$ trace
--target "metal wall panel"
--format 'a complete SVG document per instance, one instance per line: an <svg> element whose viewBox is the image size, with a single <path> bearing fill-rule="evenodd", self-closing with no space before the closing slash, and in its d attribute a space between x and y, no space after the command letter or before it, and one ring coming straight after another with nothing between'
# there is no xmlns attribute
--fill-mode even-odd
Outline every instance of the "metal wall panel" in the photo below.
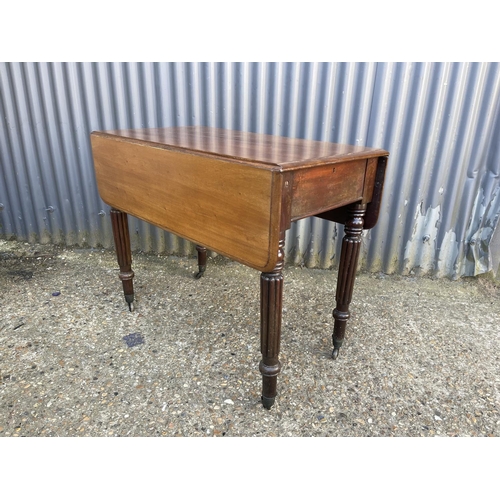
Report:
<svg viewBox="0 0 500 500"><path fill-rule="evenodd" d="M99 198L95 182L89 138L90 131L102 129L186 125L203 125L384 148L391 152L379 225L364 235L360 266L372 272L432 274L454 278L498 270L500 255L500 176L500 63L0 63L0 237L72 245L113 247L108 208ZM289 264L326 268L338 264L343 227L313 217L295 223L287 233L286 254ZM161 253L194 254L194 245L131 217L132 248Z"/></svg>

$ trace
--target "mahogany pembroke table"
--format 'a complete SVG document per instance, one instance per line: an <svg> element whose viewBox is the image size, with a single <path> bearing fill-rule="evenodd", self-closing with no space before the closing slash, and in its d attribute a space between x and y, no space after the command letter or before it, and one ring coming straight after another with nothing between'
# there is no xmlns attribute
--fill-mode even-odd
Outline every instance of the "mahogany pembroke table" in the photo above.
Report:
<svg viewBox="0 0 500 500"><path fill-rule="evenodd" d="M312 216L344 224L344 232L337 284L333 336L333 359L337 357L344 338L360 248L362 231L374 227L379 215L388 152L378 149L204 127L180 127L92 132L91 139L96 175L100 197L111 207L111 217L115 244L125 298L130 308L134 299L133 280L127 213L195 243L198 252L199 278L205 270L207 248L260 271L261 275L261 317L260 326L262 359L259 366L262 377L262 404L269 409L274 404L280 364L279 358L282 308L285 233L293 221Z"/></svg>

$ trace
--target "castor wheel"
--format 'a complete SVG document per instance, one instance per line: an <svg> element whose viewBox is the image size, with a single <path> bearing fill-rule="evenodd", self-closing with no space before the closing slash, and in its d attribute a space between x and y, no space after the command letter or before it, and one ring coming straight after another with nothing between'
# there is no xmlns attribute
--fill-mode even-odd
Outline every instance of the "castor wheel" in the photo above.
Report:
<svg viewBox="0 0 500 500"><path fill-rule="evenodd" d="M265 409L270 410L273 405L274 405L275 401L275 397L271 397L271 398L263 396L261 396L261 400L263 405Z"/></svg>

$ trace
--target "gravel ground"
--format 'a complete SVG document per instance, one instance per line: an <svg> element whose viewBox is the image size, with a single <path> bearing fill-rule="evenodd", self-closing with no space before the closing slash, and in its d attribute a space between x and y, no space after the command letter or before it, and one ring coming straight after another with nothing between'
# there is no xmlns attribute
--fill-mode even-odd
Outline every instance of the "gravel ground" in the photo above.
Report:
<svg viewBox="0 0 500 500"><path fill-rule="evenodd" d="M500 287L487 278L454 281L360 273L357 277L346 340L337 361L330 359L336 272L286 267L281 355L282 367L275 406L268 412L260 404L261 376L259 372L259 272L220 257L209 259L206 275L195 281L196 259L140 254L133 254L137 306L131 314L124 303L114 252L97 249L70 249L0 240L0 436L500 436Z"/></svg>

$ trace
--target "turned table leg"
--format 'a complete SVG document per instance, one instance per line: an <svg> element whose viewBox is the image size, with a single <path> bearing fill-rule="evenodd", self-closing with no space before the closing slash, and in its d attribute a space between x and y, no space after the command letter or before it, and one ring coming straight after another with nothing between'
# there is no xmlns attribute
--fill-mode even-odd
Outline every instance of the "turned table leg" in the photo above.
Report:
<svg viewBox="0 0 500 500"><path fill-rule="evenodd" d="M204 247L200 245L196 245L196 247L198 258L198 264L199 270L197 274L195 276L196 280L202 277L206 269L207 257L207 249Z"/></svg>
<svg viewBox="0 0 500 500"><path fill-rule="evenodd" d="M283 286L283 276L282 272L284 263L284 238L279 243L279 259L275 268L270 272L261 274L261 347L262 359L259 365L259 368L262 375L262 401L263 405L266 409L270 409L274 403L277 391L277 377L281 369L281 365L278 358L280 346L282 308Z"/></svg>
<svg viewBox="0 0 500 500"><path fill-rule="evenodd" d="M343 239L336 291L336 307L333 312L334 322L334 329L332 337L334 348L332 354L333 359L337 358L344 339L347 320L350 318L349 305L351 301L361 242L361 237L366 209L366 204L354 204L348 207L347 216L345 224L345 234Z"/></svg>
<svg viewBox="0 0 500 500"><path fill-rule="evenodd" d="M110 212L114 239L117 258L120 269L119 277L122 282L126 303L128 303L129 309L131 312L134 299L133 281L134 273L131 267L132 258L131 253L127 214L116 209L112 208Z"/></svg>

